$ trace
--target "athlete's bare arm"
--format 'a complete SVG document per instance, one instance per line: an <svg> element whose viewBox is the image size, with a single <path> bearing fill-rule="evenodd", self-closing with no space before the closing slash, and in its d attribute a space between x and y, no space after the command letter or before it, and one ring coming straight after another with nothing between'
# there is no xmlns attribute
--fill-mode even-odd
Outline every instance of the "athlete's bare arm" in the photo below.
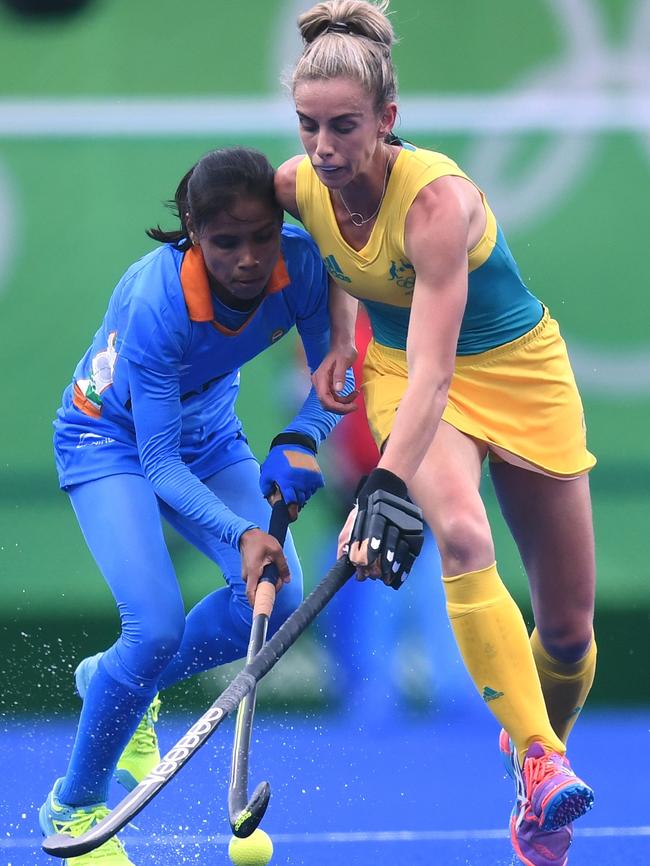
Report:
<svg viewBox="0 0 650 866"><path fill-rule="evenodd" d="M331 325L330 351L321 364L312 376L312 382L323 408L344 415L354 411L358 408L355 401L359 394L358 388L347 394L341 393L345 385L347 370L352 367L357 358L355 339L355 330L358 302L339 287L330 278L330 290L329 305Z"/></svg>
<svg viewBox="0 0 650 866"><path fill-rule="evenodd" d="M296 177L298 165L305 156L297 155L289 159L280 165L275 174L275 190L277 199L284 209L295 218L300 220L300 215L297 204L296 197Z"/></svg>
<svg viewBox="0 0 650 866"><path fill-rule="evenodd" d="M342 345L355 344L355 329L359 303L357 299L349 294L330 278L330 294L329 307L331 319L332 342Z"/></svg>
<svg viewBox="0 0 650 866"><path fill-rule="evenodd" d="M319 367L312 376L312 381L322 404L328 410L343 414L356 410L355 400L358 394L356 390L347 395L339 394L345 383L346 371L356 361L355 328L358 302L341 289L330 278L330 300L329 304L331 325L330 351ZM301 219L296 198L296 176L298 165L304 157L299 155L286 160L277 170L275 177L276 197L285 210L297 219Z"/></svg>
<svg viewBox="0 0 650 866"><path fill-rule="evenodd" d="M481 201L479 192L467 182L458 178L442 177L420 191L408 213L405 226L405 251L415 269L416 277L407 343L408 384L397 413L388 443L378 465L393 472L408 483L418 468L433 439L446 403L449 385L453 374L459 333L467 298L468 284L468 251L480 236L474 237L479 230Z"/></svg>

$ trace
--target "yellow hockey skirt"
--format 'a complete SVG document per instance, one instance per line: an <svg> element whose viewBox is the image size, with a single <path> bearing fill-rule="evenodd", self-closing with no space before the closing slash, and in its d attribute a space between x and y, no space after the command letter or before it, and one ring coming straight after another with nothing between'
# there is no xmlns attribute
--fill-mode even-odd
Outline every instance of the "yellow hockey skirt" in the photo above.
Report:
<svg viewBox="0 0 650 866"><path fill-rule="evenodd" d="M443 419L461 432L487 444L491 460L501 460L559 478L575 477L590 470L597 461L587 449L583 408L569 360L565 344L556 321L545 311L543 318L533 329L516 340L477 355L457 356ZM363 389L370 429L380 449L389 436L396 411L407 386L408 372L405 351L384 346L373 341L369 344L363 369Z"/></svg>

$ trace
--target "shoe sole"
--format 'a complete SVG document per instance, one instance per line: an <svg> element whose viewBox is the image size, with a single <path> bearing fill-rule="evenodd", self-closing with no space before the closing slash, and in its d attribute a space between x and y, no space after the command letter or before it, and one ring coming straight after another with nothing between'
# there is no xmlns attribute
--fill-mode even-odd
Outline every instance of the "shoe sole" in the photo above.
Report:
<svg viewBox="0 0 650 866"><path fill-rule="evenodd" d="M49 795L48 798L44 804L40 807L38 815L39 821L39 825L42 835L46 837L54 833L55 831L53 824L49 817L49 810L48 806L49 800Z"/></svg>
<svg viewBox="0 0 650 866"><path fill-rule="evenodd" d="M583 783L568 783L566 787L553 794L549 804L543 803L541 813L540 828L545 831L557 830L578 819L592 808L594 801L594 794L592 789ZM502 729L499 739L499 745L505 767L508 774L512 779L516 781L516 772L514 764L515 758L510 739ZM509 750L505 750L507 746L511 746Z"/></svg>
<svg viewBox="0 0 650 866"><path fill-rule="evenodd" d="M592 808L594 801L594 794L591 788L583 783L568 783L566 787L553 794L549 803L542 803L540 826L542 830L557 830L578 819Z"/></svg>

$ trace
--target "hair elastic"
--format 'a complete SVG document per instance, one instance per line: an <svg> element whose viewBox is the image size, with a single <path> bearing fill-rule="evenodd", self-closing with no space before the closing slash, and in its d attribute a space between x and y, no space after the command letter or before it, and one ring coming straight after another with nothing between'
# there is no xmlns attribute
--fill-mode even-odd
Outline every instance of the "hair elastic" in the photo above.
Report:
<svg viewBox="0 0 650 866"><path fill-rule="evenodd" d="M330 32L351 35L353 35L353 31L350 27L346 22L336 21L337 22L332 22L326 27L325 32Z"/></svg>

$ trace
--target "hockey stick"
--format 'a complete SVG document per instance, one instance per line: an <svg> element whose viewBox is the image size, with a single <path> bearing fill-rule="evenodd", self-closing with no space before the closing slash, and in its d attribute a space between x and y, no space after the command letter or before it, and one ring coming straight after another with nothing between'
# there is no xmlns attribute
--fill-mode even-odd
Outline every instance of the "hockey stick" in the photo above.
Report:
<svg viewBox="0 0 650 866"><path fill-rule="evenodd" d="M269 783L265 780L256 787L252 797L248 798L249 753L256 699L255 686L239 705L236 721L228 796L229 821L233 834L242 838L249 836L257 827L265 814L271 793ZM251 631L247 654L247 663L251 663L265 642L269 620L275 600L275 580L278 572L271 563L265 568L256 594ZM283 546L290 518L287 506L277 492L268 530ZM262 588L262 581L269 585Z"/></svg>
<svg viewBox="0 0 650 866"><path fill-rule="evenodd" d="M45 839L42 846L45 853L62 858L79 856L97 848L117 833L139 813L179 771L216 730L226 717L234 711L245 697L272 668L325 607L335 594L355 572L355 566L351 565L345 556L338 560L319 584L288 618L252 661L247 663L243 669L211 706L165 756L157 766L104 818L80 836L74 838L64 834L54 834Z"/></svg>

